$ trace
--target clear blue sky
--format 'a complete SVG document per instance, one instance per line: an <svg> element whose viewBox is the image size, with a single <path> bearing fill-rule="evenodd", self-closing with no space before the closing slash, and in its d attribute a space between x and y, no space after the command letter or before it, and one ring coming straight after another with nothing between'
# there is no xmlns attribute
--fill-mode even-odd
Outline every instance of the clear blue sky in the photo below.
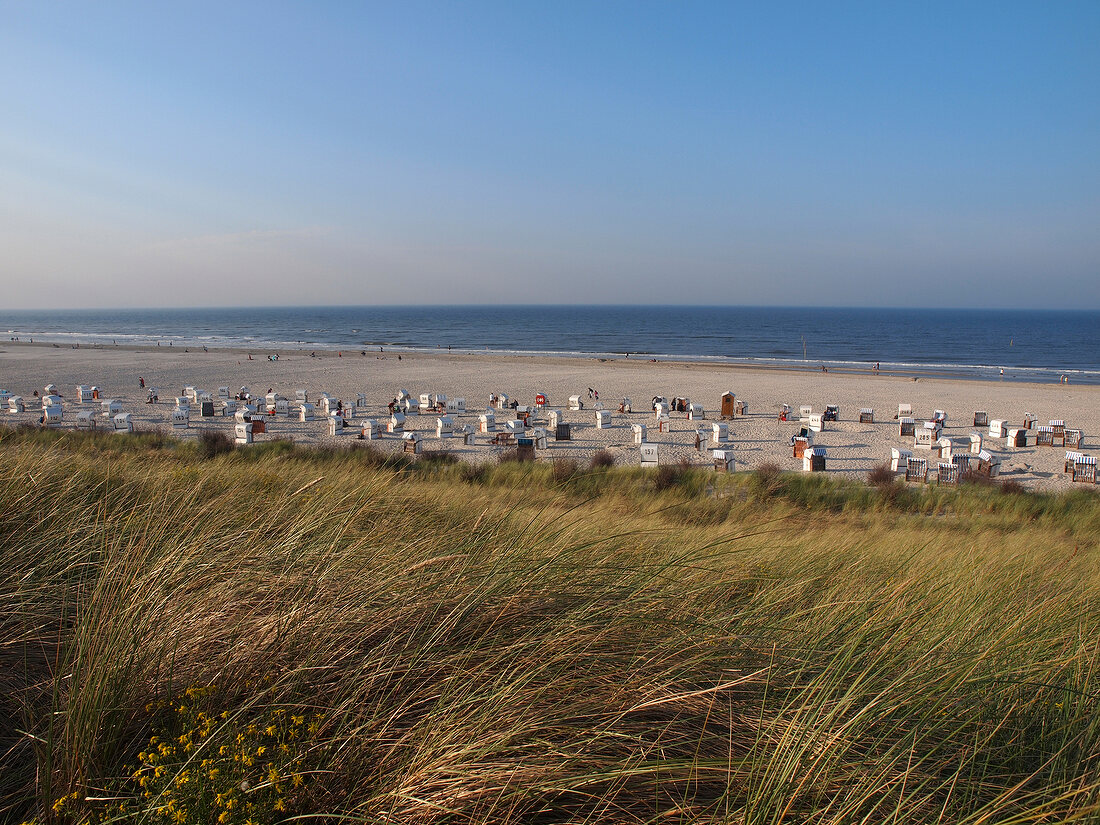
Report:
<svg viewBox="0 0 1100 825"><path fill-rule="evenodd" d="M370 303L668 303L1100 307L1100 3L555 3L0 2L0 283L7 308Z"/></svg>

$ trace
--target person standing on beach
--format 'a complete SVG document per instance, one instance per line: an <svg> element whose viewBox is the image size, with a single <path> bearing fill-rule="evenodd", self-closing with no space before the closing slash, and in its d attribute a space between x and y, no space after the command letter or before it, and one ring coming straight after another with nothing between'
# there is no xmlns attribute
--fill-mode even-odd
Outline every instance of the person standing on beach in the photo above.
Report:
<svg viewBox="0 0 1100 825"><path fill-rule="evenodd" d="M139 377L139 384L140 388L144 389L145 387L145 382L143 377Z"/></svg>

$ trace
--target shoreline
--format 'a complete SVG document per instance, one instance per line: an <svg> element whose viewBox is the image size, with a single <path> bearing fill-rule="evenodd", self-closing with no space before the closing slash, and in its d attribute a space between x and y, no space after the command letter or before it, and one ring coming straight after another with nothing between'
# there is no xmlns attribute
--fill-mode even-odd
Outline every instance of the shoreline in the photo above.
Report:
<svg viewBox="0 0 1100 825"><path fill-rule="evenodd" d="M118 398L138 429L170 430L171 401L189 385L215 393L226 386L234 396L243 385L259 400L270 390L292 400L299 388L316 398L323 390L352 408L359 392L366 394L366 407L354 410L350 428L332 437L323 416L304 422L282 415L268 423L268 432L256 440L286 438L304 444L352 446L364 418L388 420L387 403L403 388L415 396L432 391L467 400L465 412L452 413L455 424L475 430L491 393L504 393L524 405L534 405L535 393L544 393L573 429L572 441L549 441L539 460L565 458L586 462L598 450L607 450L623 466L640 463L632 425L645 424L647 443L658 445L661 462L713 466L712 453L695 449L697 427L714 428L721 394L729 390L748 404L748 414L727 422L731 442L705 446L732 451L737 471L772 463L785 470L801 470L802 460L794 458L789 439L799 428L797 421L778 421L780 404L809 405L818 413L828 404L840 404L840 420L815 437L815 443L827 449L827 472L858 480L889 459L891 448L914 450L912 437L901 437L894 417L899 403L911 403L917 419L929 418L936 408L949 413L945 434L958 452L967 448L974 410L983 410L1018 427L1029 412L1043 424L1052 418L1085 432L1084 453L1096 452L1100 420L1100 386L976 380L954 376L907 376L885 372L798 369L684 361L508 355L436 351L351 354L337 350L284 350L277 361L244 348L190 348L120 345L66 347L48 342L0 342L0 387L33 402L32 392L53 382L65 398L63 427L72 427L78 406L72 398L77 384L101 386L103 398ZM1002 461L1002 474L1035 489L1068 489L1063 449L1037 446L1010 450L992 439L987 445ZM437 437L435 414L411 417L407 427L422 434L424 450L446 450L469 462L498 460L506 450L482 433L469 446L460 438ZM689 398L705 408L704 420L689 420L684 413L672 413L667 433L658 430L650 401L655 396ZM233 434L233 418L200 418L195 410L188 428L173 433L190 439L211 428ZM590 387L613 417L609 428L596 428ZM40 411L12 415L3 410L0 421L33 424ZM384 450L401 451L401 438L390 434L371 444ZM159 389L160 404L147 405L138 378ZM859 409L875 409L875 424L860 424ZM580 395L585 409L569 412L567 402L570 395ZM624 396L632 400L632 413L615 412ZM513 416L497 409L498 425ZM933 468L938 459L925 452Z"/></svg>
<svg viewBox="0 0 1100 825"><path fill-rule="evenodd" d="M427 357L441 357L459 359L525 359L566 364L597 362L601 364L625 363L631 366L643 364L771 373L820 374L909 379L915 382L930 379L992 385L1006 384L1042 387L1058 386L1095 387L1100 388L1100 384L1053 381L1047 382L1017 378L1012 375L983 377L950 370L892 369L864 369L851 366L836 366L834 361L824 372L819 366L800 366L795 363L747 363L736 361L718 361L716 356L695 356L629 357L606 354L585 353L569 354L489 350L482 351L411 348L394 347L380 352L367 350L349 351L327 346L307 348L265 348L193 346L183 347L130 344L63 344L55 342L0 341L0 354L8 347L110 352L165 353L188 355L227 353L252 356L254 360L268 360L268 354L279 354L279 363L304 358L311 359L314 352L317 358L371 359L380 354L389 357L400 355L404 358ZM1019 370L1054 368L1028 367Z"/></svg>

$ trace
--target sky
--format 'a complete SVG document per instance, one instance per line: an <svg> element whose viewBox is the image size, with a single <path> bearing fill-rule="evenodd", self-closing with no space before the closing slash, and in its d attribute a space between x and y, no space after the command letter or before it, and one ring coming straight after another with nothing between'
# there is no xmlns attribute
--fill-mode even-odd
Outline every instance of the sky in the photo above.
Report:
<svg viewBox="0 0 1100 825"><path fill-rule="evenodd" d="M269 305L562 303L1100 308L1100 2L742 3L662 2L104 3L0 1L0 304L8 309Z"/></svg>

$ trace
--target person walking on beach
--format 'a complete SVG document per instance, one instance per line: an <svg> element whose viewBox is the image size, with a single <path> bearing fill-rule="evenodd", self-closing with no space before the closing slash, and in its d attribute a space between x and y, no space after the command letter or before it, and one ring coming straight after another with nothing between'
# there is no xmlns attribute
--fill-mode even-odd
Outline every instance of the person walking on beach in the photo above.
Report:
<svg viewBox="0 0 1100 825"><path fill-rule="evenodd" d="M139 384L140 388L144 389L145 387L145 382L143 377L139 377Z"/></svg>

